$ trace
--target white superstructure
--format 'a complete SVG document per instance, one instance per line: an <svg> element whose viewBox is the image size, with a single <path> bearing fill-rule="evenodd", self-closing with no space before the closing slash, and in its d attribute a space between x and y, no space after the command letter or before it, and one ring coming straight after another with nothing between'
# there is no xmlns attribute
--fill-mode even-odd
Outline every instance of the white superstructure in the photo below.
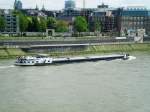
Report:
<svg viewBox="0 0 150 112"><path fill-rule="evenodd" d="M15 61L15 65L22 66L31 66L38 65L36 66L41 65L51 64L52 62L52 58L51 58L44 56L21 56L23 57L18 57L16 63Z"/></svg>

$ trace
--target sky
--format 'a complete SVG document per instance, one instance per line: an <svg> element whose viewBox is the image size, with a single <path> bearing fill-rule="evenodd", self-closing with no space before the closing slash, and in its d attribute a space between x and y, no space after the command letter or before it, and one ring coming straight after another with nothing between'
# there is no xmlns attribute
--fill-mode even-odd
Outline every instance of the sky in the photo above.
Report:
<svg viewBox="0 0 150 112"><path fill-rule="evenodd" d="M98 4L101 4L103 2L106 4L110 5L112 7L120 7L133 6L131 5L136 6L134 5L141 6L145 6L150 9L150 0L85 0L86 2L86 8L96 8ZM64 1L66 0L21 0L23 4L23 8L35 8L37 4L40 9L44 3L45 6L45 9L52 10L56 10L63 9L64 7ZM0 0L0 9L11 9L13 8L14 0ZM76 4L77 9L78 8L82 8L83 7L83 3L82 0L75 0Z"/></svg>

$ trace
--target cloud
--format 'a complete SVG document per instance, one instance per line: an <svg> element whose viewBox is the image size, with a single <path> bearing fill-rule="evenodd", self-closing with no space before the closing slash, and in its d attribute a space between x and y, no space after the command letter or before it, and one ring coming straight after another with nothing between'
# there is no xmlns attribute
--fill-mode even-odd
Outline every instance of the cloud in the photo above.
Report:
<svg viewBox="0 0 150 112"><path fill-rule="evenodd" d="M15 1L11 0L0 0L0 9L2 9L7 8L5 9L13 8L13 2Z"/></svg>

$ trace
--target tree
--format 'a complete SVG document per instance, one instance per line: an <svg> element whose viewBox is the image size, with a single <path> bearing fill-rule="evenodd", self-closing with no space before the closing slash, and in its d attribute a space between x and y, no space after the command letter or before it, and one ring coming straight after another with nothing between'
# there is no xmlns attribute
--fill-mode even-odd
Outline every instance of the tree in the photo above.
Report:
<svg viewBox="0 0 150 112"><path fill-rule="evenodd" d="M20 13L18 14L19 18L19 27L21 32L23 32L27 31L28 25L27 15L26 17L24 14Z"/></svg>
<svg viewBox="0 0 150 112"><path fill-rule="evenodd" d="M40 18L38 17L32 17L32 21L33 29L34 32L39 32L40 30Z"/></svg>
<svg viewBox="0 0 150 112"><path fill-rule="evenodd" d="M27 31L29 32L33 32L34 30L32 17L27 17L28 25Z"/></svg>
<svg viewBox="0 0 150 112"><path fill-rule="evenodd" d="M101 31L101 23L99 21L95 21L94 24L94 31Z"/></svg>
<svg viewBox="0 0 150 112"><path fill-rule="evenodd" d="M41 17L37 17L33 16L35 17L29 17L27 18L28 22L28 26L27 31L32 32L45 32L47 27L46 19Z"/></svg>
<svg viewBox="0 0 150 112"><path fill-rule="evenodd" d="M94 19L91 23L89 27L90 29L90 31L95 31L93 32L98 31L100 32L101 30L101 22L96 19Z"/></svg>
<svg viewBox="0 0 150 112"><path fill-rule="evenodd" d="M3 16L2 18L0 15L0 31L4 31L6 23L5 24L5 20Z"/></svg>
<svg viewBox="0 0 150 112"><path fill-rule="evenodd" d="M57 23L56 19L52 17L48 17L47 22L47 28L50 29L56 29L56 23Z"/></svg>
<svg viewBox="0 0 150 112"><path fill-rule="evenodd" d="M40 18L39 25L40 23L40 32L45 32L47 27L47 24L45 18Z"/></svg>
<svg viewBox="0 0 150 112"><path fill-rule="evenodd" d="M67 32L68 30L68 23L66 21L58 20L56 26L56 32Z"/></svg>
<svg viewBox="0 0 150 112"><path fill-rule="evenodd" d="M88 24L85 18L80 16L78 17L76 17L74 23L74 27L77 32L84 32L88 31Z"/></svg>

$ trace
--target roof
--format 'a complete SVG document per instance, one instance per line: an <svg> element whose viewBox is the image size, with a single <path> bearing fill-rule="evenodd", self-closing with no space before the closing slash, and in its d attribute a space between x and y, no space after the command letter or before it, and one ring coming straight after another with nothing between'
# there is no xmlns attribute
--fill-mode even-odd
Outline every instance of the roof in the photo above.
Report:
<svg viewBox="0 0 150 112"><path fill-rule="evenodd" d="M127 7L122 9L125 11L147 11L147 8L143 6L129 6Z"/></svg>
<svg viewBox="0 0 150 112"><path fill-rule="evenodd" d="M112 11L116 11L118 9L116 8L98 8L93 12L101 12Z"/></svg>
<svg viewBox="0 0 150 112"><path fill-rule="evenodd" d="M122 15L125 16L148 16L148 12L147 8L146 8L142 6L131 6L133 7L129 6L131 7L124 8L122 12Z"/></svg>
<svg viewBox="0 0 150 112"><path fill-rule="evenodd" d="M99 16L104 16L108 14L115 15L119 14L117 13L118 9L116 8L98 8L97 10L93 12L94 15Z"/></svg>
<svg viewBox="0 0 150 112"><path fill-rule="evenodd" d="M148 10L148 16L150 16L150 10Z"/></svg>

